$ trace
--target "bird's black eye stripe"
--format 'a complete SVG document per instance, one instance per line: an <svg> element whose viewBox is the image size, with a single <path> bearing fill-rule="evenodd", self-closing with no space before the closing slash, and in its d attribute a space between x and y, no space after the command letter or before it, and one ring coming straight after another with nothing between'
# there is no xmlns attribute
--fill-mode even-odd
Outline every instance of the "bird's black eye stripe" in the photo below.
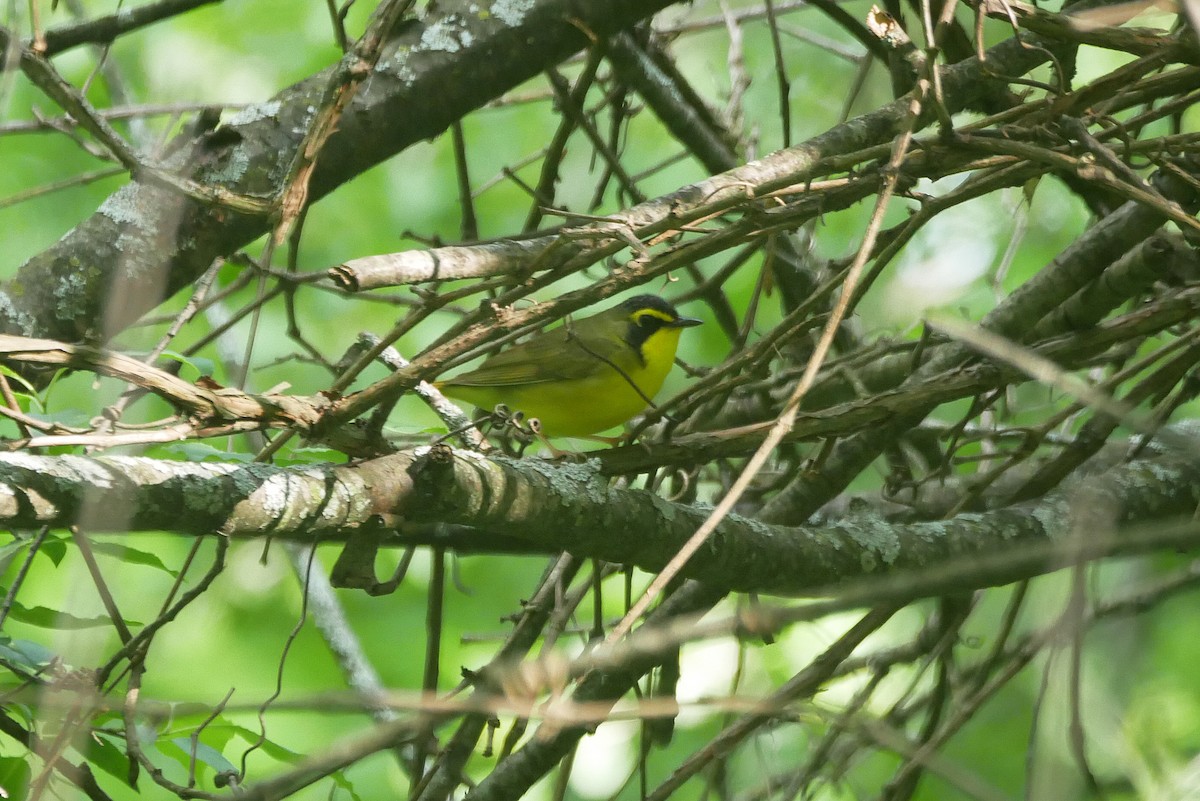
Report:
<svg viewBox="0 0 1200 801"><path fill-rule="evenodd" d="M640 328L648 332L652 332L657 330L672 321L670 317L664 313L653 310L643 310L633 315L633 323Z"/></svg>
<svg viewBox="0 0 1200 801"><path fill-rule="evenodd" d="M631 312L628 319L629 323L624 339L644 362L644 357L642 351L642 345L659 331L676 320L678 315L652 308L640 308Z"/></svg>

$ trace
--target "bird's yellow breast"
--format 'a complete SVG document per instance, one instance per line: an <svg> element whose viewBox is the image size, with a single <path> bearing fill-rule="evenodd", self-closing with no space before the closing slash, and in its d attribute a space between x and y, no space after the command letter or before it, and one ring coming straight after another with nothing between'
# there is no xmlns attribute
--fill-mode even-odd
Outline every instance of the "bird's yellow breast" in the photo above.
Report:
<svg viewBox="0 0 1200 801"><path fill-rule="evenodd" d="M445 392L487 411L501 403L529 418L538 418L546 436L571 437L591 435L620 425L647 408L649 400L657 394L671 368L681 332L679 328L663 328L650 335L642 345L640 355L631 348L624 349L610 364L586 353L563 355L570 358L594 359L597 367L585 377L493 386L445 386Z"/></svg>

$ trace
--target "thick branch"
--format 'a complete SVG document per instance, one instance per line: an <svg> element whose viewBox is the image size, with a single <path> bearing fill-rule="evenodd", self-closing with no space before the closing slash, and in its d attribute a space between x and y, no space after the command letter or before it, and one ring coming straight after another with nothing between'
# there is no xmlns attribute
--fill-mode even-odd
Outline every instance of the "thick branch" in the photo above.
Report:
<svg viewBox="0 0 1200 801"><path fill-rule="evenodd" d="M338 131L324 149L310 188L314 200L414 143L434 138L454 121L587 45L585 32L605 38L669 5L671 0L540 0L526 4L495 3L490 10L480 3L461 0L438 4L436 12L398 33L391 47L340 122ZM0 330L75 340L103 331L115 333L160 301L161 291L172 293L198 277L216 258L234 250L270 229L268 217L215 211L168 189L135 182L116 192L92 215L50 248L25 264L0 299ZM336 65L286 89L270 101L240 112L215 131L178 150L175 160L164 165L200 184L219 186L238 195L275 198Z"/></svg>
<svg viewBox="0 0 1200 801"><path fill-rule="evenodd" d="M581 30L606 37L670 4L668 0L588 2L542 0L521 12L478 14L478 4L461 2L439 5L437 13L404 30L342 119L338 133L329 141L313 178L310 195L314 200L411 144L434 137L455 120L587 44ZM168 189L133 183L114 194L93 216L23 266L0 300L0 330L69 340L117 332L158 302L160 291L174 292L199 276L213 261L267 231L271 222L266 217L213 211ZM212 184L239 196L274 198L328 81L328 70L281 92L272 101L243 111L169 164L198 184ZM696 219L754 199L756 192L809 181L825 158L888 142L905 116L910 101L902 99L836 127L806 143L682 189L620 215L620 222L648 234L675 225L678 208L688 208ZM990 49L985 66L973 59L946 68L941 79L946 105L951 112L968 107L985 90L992 74L1020 75L1044 62L1050 54L1013 39ZM592 247L581 268L625 246L620 240L609 247ZM559 255L566 262L577 248L565 248Z"/></svg>
<svg viewBox="0 0 1200 801"><path fill-rule="evenodd" d="M267 466L171 462L129 457L42 457L16 453L0 457L0 522L9 527L64 526L77 522L88 496L104 498L104 504L88 503L88 526L93 530L154 530L315 540L344 537L349 531L378 520L452 523L530 542L551 552L562 550L654 571L661 569L708 515L705 508L672 503L645 491L613 488L594 465L558 465L538 459L513 460L435 446L351 465L300 470ZM991 552L1059 538L1071 530L1076 497L1090 514L1102 506L1116 523L1165 520L1192 513L1200 499L1200 458L1193 453L1132 463L1068 485L1036 505L925 523L894 525L872 513L857 513L836 524L822 527L769 525L735 515L725 520L685 571L690 578L737 590L803 594L852 578L931 566L955 556Z"/></svg>

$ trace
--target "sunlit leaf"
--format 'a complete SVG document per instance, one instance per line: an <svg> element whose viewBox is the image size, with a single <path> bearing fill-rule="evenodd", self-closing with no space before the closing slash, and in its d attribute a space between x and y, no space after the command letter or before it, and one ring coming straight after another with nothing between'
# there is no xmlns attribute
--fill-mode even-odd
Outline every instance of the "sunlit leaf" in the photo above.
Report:
<svg viewBox="0 0 1200 801"><path fill-rule="evenodd" d="M102 732L94 732L83 755L89 764L116 778L132 788L137 790L136 782L131 782L130 759L125 750L125 743L112 735Z"/></svg>
<svg viewBox="0 0 1200 801"><path fill-rule="evenodd" d="M30 400L39 404L41 403L36 388L24 377L10 368L4 365L0 365L0 373L12 380L18 383L24 388L25 392L14 392L19 397L28 397Z"/></svg>
<svg viewBox="0 0 1200 801"><path fill-rule="evenodd" d="M0 547L0 573L5 572L13 560L26 549L29 544L29 540L20 537Z"/></svg>
<svg viewBox="0 0 1200 801"><path fill-rule="evenodd" d="M48 557L56 566L60 565L67 552L67 541L62 537L57 535L51 534L44 539L38 553L43 556Z"/></svg>
<svg viewBox="0 0 1200 801"><path fill-rule="evenodd" d="M298 447L287 452L283 458L279 459L278 463L283 465L298 464L340 463L346 460L345 454L331 449L316 447Z"/></svg>
<svg viewBox="0 0 1200 801"><path fill-rule="evenodd" d="M299 762L305 755L286 748L266 738L259 746L268 756L279 761L291 764ZM232 729L247 742L251 744L259 744L261 738L260 734L245 727L233 724Z"/></svg>
<svg viewBox="0 0 1200 801"><path fill-rule="evenodd" d="M24 666L33 669L39 669L51 663L56 656L54 652L35 642L21 639L12 639L0 636L0 657L13 664Z"/></svg>
<svg viewBox="0 0 1200 801"><path fill-rule="evenodd" d="M237 768L217 749L199 740L195 745L195 758L197 762L210 768L216 773L222 773L237 772ZM190 738L177 737L170 740L190 761L193 744Z"/></svg>
<svg viewBox="0 0 1200 801"><path fill-rule="evenodd" d="M162 446L158 451L163 457L179 459L184 461L195 462L213 461L228 462L232 461L248 463L253 461L253 456L249 454L229 451L217 448L202 442L179 442Z"/></svg>
<svg viewBox="0 0 1200 801"><path fill-rule="evenodd" d="M27 796L31 773L31 769L26 759L12 757L0 757L0 789L3 793L3 798L13 801L23 801Z"/></svg>
<svg viewBox="0 0 1200 801"><path fill-rule="evenodd" d="M91 416L82 410L69 408L51 411L35 412L30 412L29 417L44 423L61 425L70 428L85 428L90 424Z"/></svg>
<svg viewBox="0 0 1200 801"><path fill-rule="evenodd" d="M64 611L52 609L42 606L27 607L14 600L9 613L11 618L27 624L49 629L70 630L111 626L113 622L106 616L82 617ZM126 620L127 624L132 627L141 626L140 622ZM5 592L4 588L0 587L0 592Z"/></svg>
<svg viewBox="0 0 1200 801"><path fill-rule="evenodd" d="M152 553L135 549L119 543L100 541L92 541L91 546L94 551L119 559L123 563L149 566L162 571L174 577L178 575L176 571L164 564L158 556Z"/></svg>

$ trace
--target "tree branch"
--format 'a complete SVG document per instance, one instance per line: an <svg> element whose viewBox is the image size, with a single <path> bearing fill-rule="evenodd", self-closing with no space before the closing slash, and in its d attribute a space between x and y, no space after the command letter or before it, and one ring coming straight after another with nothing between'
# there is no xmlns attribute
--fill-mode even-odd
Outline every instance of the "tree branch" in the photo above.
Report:
<svg viewBox="0 0 1200 801"><path fill-rule="evenodd" d="M270 536L309 541L339 538L372 521L455 524L529 542L550 552L565 551L656 571L666 564L706 517L707 509L669 502L647 491L613 488L593 464L559 466L542 460L489 457L443 445L421 448L352 465L289 470L270 466L171 462L131 457L45 457L20 454L0 455L0 522L7 527L64 526L76 521L87 497L105 497L105 504L91 505L90 530L157 530L236 537ZM734 590L803 595L859 576L920 569L958 555L989 552L1061 538L1071 527L1077 497L1112 506L1112 519L1120 523L1166 520L1191 513L1200 499L1200 456L1188 454L1138 461L1066 485L1037 504L931 522L893 525L873 512L857 510L840 522L825 526L769 525L736 515L724 520L684 572L688 577Z"/></svg>
<svg viewBox="0 0 1200 801"><path fill-rule="evenodd" d="M457 119L587 45L585 30L604 38L670 5L670 0L595 0L538 0L525 5L499 3L492 13L481 14L477 3L459 0L438 5L433 14L400 30L361 92L356 96L324 150L311 182L313 201L412 144L436 137ZM173 293L206 271L215 258L231 252L270 229L267 216L220 212L167 188L134 182L115 193L91 216L47 250L27 262L5 287L0 310L0 330L75 341L98 333L97 321L109 316L102 330L115 334L160 301L162 292ZM282 91L271 100L239 112L220 128L178 148L174 157L162 166L198 184L215 186L238 196L275 198L308 129L334 66Z"/></svg>

